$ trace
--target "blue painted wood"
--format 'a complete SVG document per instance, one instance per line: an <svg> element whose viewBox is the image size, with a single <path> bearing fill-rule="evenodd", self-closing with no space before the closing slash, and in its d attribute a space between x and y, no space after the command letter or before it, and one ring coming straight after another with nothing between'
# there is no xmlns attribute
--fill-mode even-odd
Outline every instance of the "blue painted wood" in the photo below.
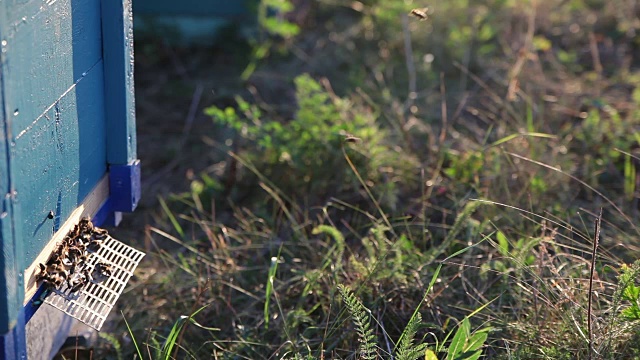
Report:
<svg viewBox="0 0 640 360"><path fill-rule="evenodd" d="M136 160L126 165L111 165L109 169L110 198L112 210L119 212L132 212L136 208L141 196L141 176L140 161Z"/></svg>
<svg viewBox="0 0 640 360"><path fill-rule="evenodd" d="M134 65L133 50L133 23L131 5L131 0L102 0L102 25L105 80L107 132L107 163L112 164L127 164L136 159L135 114L133 69Z"/></svg>
<svg viewBox="0 0 640 360"><path fill-rule="evenodd" d="M4 358L19 358L25 350L24 328L25 318L23 272L33 261L58 227L81 202L107 171L106 151L105 90L100 0L13 0L0 3L0 125L0 314L0 333ZM48 211L55 211L55 220L47 219Z"/></svg>
<svg viewBox="0 0 640 360"><path fill-rule="evenodd" d="M2 359L26 359L25 315L22 307L24 283L22 268L23 261L20 257L22 250L22 244L13 239L20 237L20 231L16 228L14 212L20 208L16 201L15 191L13 191L10 161L7 156L8 152L8 129L5 125L2 129L2 136L0 140L0 158L4 160L0 166L1 174L2 194L0 218L0 286L3 286L0 298L0 344L0 354ZM6 112L2 110L2 118L4 121ZM0 84L2 76L0 70ZM3 121L3 125L8 124Z"/></svg>
<svg viewBox="0 0 640 360"><path fill-rule="evenodd" d="M2 359L15 359L26 360L27 356L25 326L26 322L23 310L17 316L16 323L12 330L0 337L0 354Z"/></svg>
<svg viewBox="0 0 640 360"><path fill-rule="evenodd" d="M183 0L179 1L167 0L135 0L133 4L133 10L135 14L172 15L214 16L219 16L228 17L246 14L249 8L258 1L254 0Z"/></svg>
<svg viewBox="0 0 640 360"><path fill-rule="evenodd" d="M20 235L15 219L15 214L19 207L13 194L14 192L9 193L5 193L2 202L2 211L0 214L0 227L2 246L2 258L0 259L1 271L2 274L0 278L4 286L0 300L1 311L0 318L4 322L0 323L0 333L5 333L17 325L18 317L18 313L22 307L24 296L24 287L23 272L24 261L22 256L23 248L23 244L14 240Z"/></svg>
<svg viewBox="0 0 640 360"><path fill-rule="evenodd" d="M7 24L8 14L6 5L0 3L0 118L2 127L0 129L0 290L0 334L6 334L2 338L2 343L8 343L8 348L3 354L16 354L11 350L25 341L13 335L19 335L19 329L16 329L20 322L19 312L21 307L23 296L22 290L23 282L21 270L23 265L21 257L16 256L21 255L22 245L14 240L20 232L16 229L15 218L15 212L20 208L16 200L11 158L11 128L9 120L10 112L5 98L7 76L6 71L9 28L2 24Z"/></svg>
<svg viewBox="0 0 640 360"><path fill-rule="evenodd" d="M6 39L8 49L3 71L6 75L6 106L9 110L12 143L10 156L14 164L14 174L18 200L25 205L17 216L24 231L24 266L30 265L56 229L44 219L52 209L58 218L66 219L106 172L106 151L104 97L104 82L101 40L100 5L98 0L60 0L55 2L30 1L20 6L10 7L13 15L9 22L13 24Z"/></svg>
<svg viewBox="0 0 640 360"><path fill-rule="evenodd" d="M35 121L41 119L47 109L51 109L55 103L73 89L76 82L81 80L83 74L97 64L101 58L100 37L100 13L95 9L97 0L82 1L78 0L43 1L30 0L21 6L9 7L13 15L7 20L9 29L7 39L7 60L10 71L7 73L6 86L13 91L6 94L9 110L15 112L12 121L12 134L17 137L21 132L28 131ZM73 54L74 47L83 49L81 53Z"/></svg>
<svg viewBox="0 0 640 360"><path fill-rule="evenodd" d="M11 359L26 356L24 326L36 308L28 304L24 307L24 271L34 260L52 236L107 172L109 164L129 171L128 201L131 209L139 197L139 162L135 161L135 118L133 98L133 64L131 0L0 0L0 335L0 357ZM113 201L108 200L94 219L96 223L117 217L112 207ZM53 220L47 217L50 211L54 212Z"/></svg>
<svg viewBox="0 0 640 360"><path fill-rule="evenodd" d="M134 15L136 19L136 31L140 36L163 37L164 41L180 46L199 45L210 45L219 42L222 29L227 28L234 21L246 21L256 14L257 5L259 0L185 0L181 1L163 0L134 0L133 5Z"/></svg>

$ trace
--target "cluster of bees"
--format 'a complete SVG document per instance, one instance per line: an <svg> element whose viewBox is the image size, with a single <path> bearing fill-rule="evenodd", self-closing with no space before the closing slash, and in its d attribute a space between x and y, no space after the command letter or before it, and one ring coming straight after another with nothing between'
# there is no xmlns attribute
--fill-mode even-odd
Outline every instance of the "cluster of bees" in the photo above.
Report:
<svg viewBox="0 0 640 360"><path fill-rule="evenodd" d="M91 265L87 261L90 254L98 251L108 236L107 230L94 226L88 217L85 217L70 231L56 248L46 264L39 263L39 272L36 276L36 280L42 282L50 289L60 289L66 283L73 294L95 279L103 279L111 276L111 269L109 265L101 262Z"/></svg>

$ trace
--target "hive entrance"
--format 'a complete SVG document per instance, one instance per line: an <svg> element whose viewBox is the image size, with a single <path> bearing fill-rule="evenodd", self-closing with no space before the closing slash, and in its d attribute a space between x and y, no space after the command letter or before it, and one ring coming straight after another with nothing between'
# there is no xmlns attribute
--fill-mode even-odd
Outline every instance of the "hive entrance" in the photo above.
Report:
<svg viewBox="0 0 640 360"><path fill-rule="evenodd" d="M74 263L68 259L58 260L59 254L67 250L63 242L51 258L56 260L53 266L50 258L46 266L41 265L43 275L48 271L52 274L41 276L49 290L45 295L44 302L58 309L91 327L99 331L115 303L123 291L133 272L145 254L109 236L105 231L98 247L94 245L92 250L87 250L81 258L73 258ZM55 276L62 276L65 280L54 283L48 279ZM63 263L64 267L58 267L55 263ZM77 278L83 279L81 283ZM53 273L52 267L57 272ZM78 270L78 266L83 267Z"/></svg>

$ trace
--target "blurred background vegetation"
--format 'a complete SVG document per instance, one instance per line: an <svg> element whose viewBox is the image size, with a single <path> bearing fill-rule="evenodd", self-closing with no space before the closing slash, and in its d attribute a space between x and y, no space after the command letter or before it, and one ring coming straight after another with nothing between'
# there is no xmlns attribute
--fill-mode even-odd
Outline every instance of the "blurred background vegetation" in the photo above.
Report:
<svg viewBox="0 0 640 360"><path fill-rule="evenodd" d="M430 3L414 0L265 0L247 3L246 12L229 17L208 39L189 42L181 38L178 29L165 24L136 33L136 91L139 155L143 162L144 197L139 210L111 232L149 252L111 319L111 329L101 337L99 352L105 358L186 359L356 358L361 359L517 359L634 358L640 356L640 310L637 167L640 150L640 4L631 0L438 0ZM594 220L604 208L599 247L594 252Z"/></svg>

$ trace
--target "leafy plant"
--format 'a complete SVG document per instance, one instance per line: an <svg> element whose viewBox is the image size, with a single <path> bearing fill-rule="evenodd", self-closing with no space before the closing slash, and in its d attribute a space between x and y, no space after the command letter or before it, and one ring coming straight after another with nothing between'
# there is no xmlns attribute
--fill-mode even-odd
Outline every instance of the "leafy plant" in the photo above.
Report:
<svg viewBox="0 0 640 360"><path fill-rule="evenodd" d="M104 332L98 332L98 334L99 338L104 340L108 342L112 346L115 351L117 360L121 360L123 359L122 352L122 347L120 341L114 335Z"/></svg>
<svg viewBox="0 0 640 360"><path fill-rule="evenodd" d="M410 173L416 165L415 158L403 152L400 148L387 146L386 141L389 134L376 123L377 114L369 107L356 98L340 98L331 94L307 74L294 78L298 108L293 119L281 121L267 117L257 106L237 97L237 109L230 107L223 109L213 106L205 110L216 122L229 126L257 147L256 151L246 151L243 156L254 164L260 173L278 188L289 190L291 195L301 194L332 194L337 195L359 191L360 185L344 156L349 157L356 169L371 186L383 205L392 208L396 207L398 192L397 181Z"/></svg>
<svg viewBox="0 0 640 360"><path fill-rule="evenodd" d="M276 43L278 37L286 40L290 39L298 34L300 29L297 25L286 20L283 16L294 9L292 2L289 0L262 0L258 2L257 16L259 33L257 37L249 41L252 48L251 58L249 63L241 75L242 80L247 80L254 72L259 62L268 57L270 51Z"/></svg>
<svg viewBox="0 0 640 360"><path fill-rule="evenodd" d="M637 116L640 112L636 109L640 106L640 92L637 88L632 94L634 111L621 113L603 99L595 99L585 102L585 106L589 109L581 126L576 132L575 136L578 141L574 146L580 146L582 150L589 149L583 160L588 177L586 181L593 186L600 184L606 184L608 189L617 189L626 196L627 200L631 200L635 192L635 185L636 165L629 153L640 144L640 137L634 129L640 125Z"/></svg>
<svg viewBox="0 0 640 360"><path fill-rule="evenodd" d="M365 250L366 256L350 256L349 263L355 273L359 274L363 281L376 284L381 282L401 284L405 284L407 280L406 275L406 263L411 263L420 256L412 246L405 235L401 235L396 241L392 241L384 234L388 229L385 225L377 224L370 229L368 235L361 238L362 244ZM403 245L408 246L403 249Z"/></svg>
<svg viewBox="0 0 640 360"><path fill-rule="evenodd" d="M409 321L406 326L399 342L395 350L396 358L398 360L413 360L425 354L427 350L428 344L424 343L416 345L414 343L417 332L422 322L422 318L420 313L416 313Z"/></svg>
<svg viewBox="0 0 640 360"><path fill-rule="evenodd" d="M487 328L471 333L471 326L468 317L465 317L459 325L457 330L447 350L446 360L476 360L482 355L482 348L487 339L489 329Z"/></svg>
<svg viewBox="0 0 640 360"><path fill-rule="evenodd" d="M477 360L482 354L482 349L488 337L489 327L472 332L469 318L489 304L486 304L461 321L448 347L445 347L443 342L436 346L434 351L428 348L427 343L414 344L416 334L421 324L422 319L419 313L415 313L408 322L394 351L396 360L413 360L424 355L426 359L438 359L437 353L446 353L445 360ZM370 312L354 294L350 289L340 284L338 289L356 328L360 344L359 348L360 358L365 359L374 359L377 353L375 342L375 337L370 326ZM453 332L453 330L445 337L445 342Z"/></svg>
<svg viewBox="0 0 640 360"><path fill-rule="evenodd" d="M372 360L376 359L377 354L375 338L373 331L370 326L370 321L369 314L370 312L354 294L351 290L339 283L338 289L355 326L359 342L359 353L361 359Z"/></svg>
<svg viewBox="0 0 640 360"><path fill-rule="evenodd" d="M625 320L631 322L640 320L640 286L636 285L636 280L640 274L640 261L636 261L632 266L623 265L620 270L621 272L618 279L618 289L613 299L619 299L626 302L623 308L620 312L620 317Z"/></svg>

